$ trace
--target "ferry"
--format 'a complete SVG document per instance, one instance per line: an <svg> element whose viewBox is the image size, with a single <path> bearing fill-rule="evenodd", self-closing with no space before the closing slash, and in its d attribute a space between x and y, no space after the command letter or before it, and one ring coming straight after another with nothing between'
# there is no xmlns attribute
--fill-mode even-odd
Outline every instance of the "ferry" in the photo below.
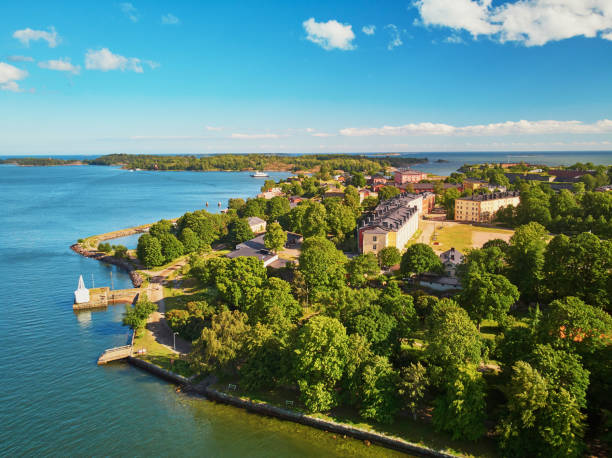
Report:
<svg viewBox="0 0 612 458"><path fill-rule="evenodd" d="M249 176L256 178L264 178L269 177L268 173L257 171Z"/></svg>

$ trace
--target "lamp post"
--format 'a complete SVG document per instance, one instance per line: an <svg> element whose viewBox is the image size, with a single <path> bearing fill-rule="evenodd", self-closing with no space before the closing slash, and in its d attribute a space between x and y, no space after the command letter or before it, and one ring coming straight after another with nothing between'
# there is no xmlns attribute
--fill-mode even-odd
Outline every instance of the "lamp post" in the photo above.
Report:
<svg viewBox="0 0 612 458"><path fill-rule="evenodd" d="M176 335L179 333L177 332L173 332L173 348L176 352Z"/></svg>

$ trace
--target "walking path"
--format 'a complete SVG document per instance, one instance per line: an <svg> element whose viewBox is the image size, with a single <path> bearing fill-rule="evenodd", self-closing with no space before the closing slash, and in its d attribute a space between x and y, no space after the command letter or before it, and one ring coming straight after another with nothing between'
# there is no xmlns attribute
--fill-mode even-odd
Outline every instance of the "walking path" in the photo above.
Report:
<svg viewBox="0 0 612 458"><path fill-rule="evenodd" d="M154 337L157 342L173 351L174 338L173 332L165 319L165 310L163 284L170 275L183 267L189 261L186 259L182 259L161 271L145 271L152 275L147 289L147 293L149 300L157 304L158 310L150 315L146 327L146 331ZM188 354L191 350L191 343L184 340L176 335L176 352L182 354Z"/></svg>

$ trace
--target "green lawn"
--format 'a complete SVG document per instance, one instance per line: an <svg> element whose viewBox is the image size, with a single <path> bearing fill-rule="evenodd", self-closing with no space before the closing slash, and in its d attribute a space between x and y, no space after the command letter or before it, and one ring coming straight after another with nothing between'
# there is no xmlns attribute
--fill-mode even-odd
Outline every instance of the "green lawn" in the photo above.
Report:
<svg viewBox="0 0 612 458"><path fill-rule="evenodd" d="M149 332L145 332L134 339L134 349L135 353L139 349L146 349L146 354L142 355L138 355L138 358L145 360L165 369L179 374L186 377L192 376L193 374L186 361L182 360L179 355L166 347L158 343Z"/></svg>
<svg viewBox="0 0 612 458"><path fill-rule="evenodd" d="M488 239L503 238L499 236L509 237L515 232L511 230L476 226L466 224L444 225L436 222L434 235L432 235L431 244L436 251L446 251L453 247L458 250L463 252L474 247L473 238L474 233L479 233Z"/></svg>

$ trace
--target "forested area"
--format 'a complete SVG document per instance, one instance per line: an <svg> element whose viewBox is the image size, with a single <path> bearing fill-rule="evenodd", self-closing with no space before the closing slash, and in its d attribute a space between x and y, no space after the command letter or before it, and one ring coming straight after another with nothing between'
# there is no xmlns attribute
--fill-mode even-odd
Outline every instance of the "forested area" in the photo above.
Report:
<svg viewBox="0 0 612 458"><path fill-rule="evenodd" d="M346 154L314 154L292 155L268 154L224 154L199 156L191 155L146 155L110 154L87 162L92 165L122 165L128 168L151 170L230 171L257 170L285 170L289 171L312 170L324 165L333 170L342 170L346 172L360 172L375 173L383 170L390 165L389 157L376 155L370 156ZM426 158L393 158L393 162L405 166L415 163L427 162Z"/></svg>
<svg viewBox="0 0 612 458"><path fill-rule="evenodd" d="M547 244L547 230L536 222L519 227L508 244L498 239L470 252L459 270L463 291L452 298L439 299L424 292L409 278L420 273L440 270L440 261L428 245L414 244L402 255L400 276L380 273L380 262L372 255L361 255L350 260L326 237L314 233L305 240L298 267L278 274L269 273L255 258L193 257L191 275L205 291L183 309L167 313L172 326L195 345L189 361L198 372L212 372L236 381L246 390L294 389L307 412L325 412L341 406L353 409L366 421L389 423L406 414L423 417L431 413L433 426L457 439L477 440L487 434L495 436L505 456L578 456L584 451L586 435L607 438L611 421L612 402L609 398L612 362L610 300L612 293L612 244L586 232L570 238L561 234Z"/></svg>

